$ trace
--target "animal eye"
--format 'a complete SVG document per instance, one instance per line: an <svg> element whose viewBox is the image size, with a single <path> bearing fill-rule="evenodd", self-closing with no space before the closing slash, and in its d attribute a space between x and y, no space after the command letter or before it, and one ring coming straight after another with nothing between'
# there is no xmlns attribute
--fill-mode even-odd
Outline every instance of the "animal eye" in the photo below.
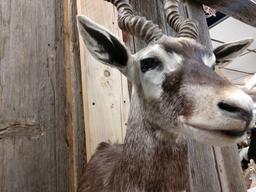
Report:
<svg viewBox="0 0 256 192"><path fill-rule="evenodd" d="M161 61L159 59L155 58L147 58L142 60L141 59L141 64L140 68L141 66L141 71L144 73L149 70L155 69L155 68L163 66L161 65Z"/></svg>

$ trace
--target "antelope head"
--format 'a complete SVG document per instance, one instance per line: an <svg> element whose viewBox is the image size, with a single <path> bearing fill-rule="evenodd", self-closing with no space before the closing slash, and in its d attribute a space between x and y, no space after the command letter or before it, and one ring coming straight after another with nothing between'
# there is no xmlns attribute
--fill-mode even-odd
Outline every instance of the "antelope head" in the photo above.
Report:
<svg viewBox="0 0 256 192"><path fill-rule="evenodd" d="M241 140L247 130L250 126L252 119L253 102L251 98L241 90L233 85L226 79L217 75L213 68L216 64L229 62L237 56L243 51L252 43L252 39L247 39L222 45L213 51L207 48L196 41L198 36L198 28L195 22L187 18L180 16L178 10L178 0L165 0L165 9L167 20L170 25L177 33L177 37L172 37L164 35L161 29L146 18L135 15L131 5L129 5L128 0L105 0L110 2L117 7L118 13L118 23L120 28L144 40L148 43L147 47L132 55L129 50L114 36L110 32L84 16L78 16L78 28L87 47L93 56L104 64L109 65L118 69L132 82L136 92L143 106L144 112L144 120L154 124L160 132L165 134L172 133L188 136L204 143L215 145L223 145L232 144Z"/></svg>

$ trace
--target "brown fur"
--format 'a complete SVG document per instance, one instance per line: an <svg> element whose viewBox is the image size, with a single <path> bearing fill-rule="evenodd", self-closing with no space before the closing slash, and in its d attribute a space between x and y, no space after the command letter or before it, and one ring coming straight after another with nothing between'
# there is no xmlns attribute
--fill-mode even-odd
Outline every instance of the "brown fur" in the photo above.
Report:
<svg viewBox="0 0 256 192"><path fill-rule="evenodd" d="M188 169L187 154L187 146L181 142L176 143L175 136L169 133L164 133L158 126L153 124L145 119L143 118L149 115L145 113L144 107L151 107L153 108L158 105L152 101L152 105L144 105L142 99L138 99L138 96L134 93L132 101L131 111L129 119L129 128L126 136L124 145L112 145L104 143L100 144L96 152L91 159L87 166L78 191L81 192L174 192L188 190L189 186L189 176L185 170ZM172 180L169 178L177 178L177 180Z"/></svg>

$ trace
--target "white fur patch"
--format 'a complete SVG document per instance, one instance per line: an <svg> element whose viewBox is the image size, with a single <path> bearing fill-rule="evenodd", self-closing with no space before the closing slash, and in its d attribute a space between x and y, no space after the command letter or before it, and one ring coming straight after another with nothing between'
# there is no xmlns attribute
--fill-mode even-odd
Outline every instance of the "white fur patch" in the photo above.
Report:
<svg viewBox="0 0 256 192"><path fill-rule="evenodd" d="M157 57L162 63L162 68L160 69L158 68L150 70L144 73L140 72L140 78L143 90L147 98L159 98L162 92L162 84L165 78L165 75L173 71L174 71L182 64L183 58L182 56L175 53L168 53L164 50L159 45L155 45L143 53L139 58L138 56L138 61L150 57Z"/></svg>
<svg viewBox="0 0 256 192"><path fill-rule="evenodd" d="M202 62L203 60L204 64L211 68L212 66L213 68L213 66L216 62L216 58L214 54L209 55L211 56L207 55L204 55L202 58Z"/></svg>

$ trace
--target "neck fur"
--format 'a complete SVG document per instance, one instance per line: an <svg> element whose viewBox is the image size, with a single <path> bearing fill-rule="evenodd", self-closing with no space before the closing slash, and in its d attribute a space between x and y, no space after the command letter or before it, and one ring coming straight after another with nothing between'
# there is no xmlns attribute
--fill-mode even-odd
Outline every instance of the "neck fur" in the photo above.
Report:
<svg viewBox="0 0 256 192"><path fill-rule="evenodd" d="M146 191L156 190L160 192L163 191L168 191L172 189L171 191L182 191L187 188L189 179L188 180L189 175L181 175L189 173L183 170L188 168L188 162L183 162L187 160L187 145L182 140L178 140L178 137L169 133L163 133L161 129L148 118L147 109L145 105L136 92L134 92L132 97L130 113L128 122L128 126L123 151L123 155L119 169L127 171L124 175L125 179L130 178L133 182L129 181L129 183L136 183L142 189L148 188Z"/></svg>
<svg viewBox="0 0 256 192"><path fill-rule="evenodd" d="M124 149L124 153L132 157L135 152L141 153L142 152L148 155L153 152L159 147L163 148L163 150L166 150L172 146L177 142L178 138L176 135L169 133L164 133L157 124L154 123L150 117L149 110L152 110L152 108L157 108L148 105L141 99L138 93L134 91L132 97L130 113L128 121L128 126L125 140Z"/></svg>

